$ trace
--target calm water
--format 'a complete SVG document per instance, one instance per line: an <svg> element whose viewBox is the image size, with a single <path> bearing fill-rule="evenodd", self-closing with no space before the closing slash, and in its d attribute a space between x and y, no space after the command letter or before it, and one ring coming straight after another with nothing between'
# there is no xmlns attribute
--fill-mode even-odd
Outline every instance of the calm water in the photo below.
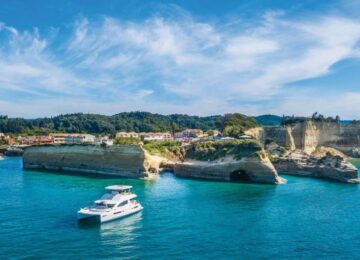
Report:
<svg viewBox="0 0 360 260"><path fill-rule="evenodd" d="M102 179L22 170L21 158L7 158L0 162L0 196L1 200L0 221L0 257L93 258L103 257L136 259L151 258L163 259L206 258L247 258L262 257L291 258L360 258L360 186L350 185L305 178L288 177L288 184L278 186L266 185L207 182L181 179L165 174L156 181L149 182L127 179ZM101 225L86 224L78 225L76 215L77 208L100 197L104 192L103 187L112 184L132 184L145 211L124 219Z"/></svg>

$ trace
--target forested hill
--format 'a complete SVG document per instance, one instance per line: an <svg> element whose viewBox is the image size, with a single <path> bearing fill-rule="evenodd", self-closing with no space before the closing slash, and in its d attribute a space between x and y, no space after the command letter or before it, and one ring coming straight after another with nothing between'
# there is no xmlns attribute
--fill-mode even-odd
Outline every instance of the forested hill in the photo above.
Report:
<svg viewBox="0 0 360 260"><path fill-rule="evenodd" d="M117 114L112 116L108 116L95 114L85 114L81 113L62 115L50 118L27 119L19 118L9 118L6 116L0 116L0 132L16 134L47 134L53 132L59 132L76 133L83 132L95 134L113 134L119 131L152 132L172 132L180 131L187 128L196 128L204 130L214 129L225 130L234 135L241 133L245 129L257 126L256 121L252 118L236 113L223 116L218 115L202 117L176 114L170 115L163 115L146 112L127 112Z"/></svg>

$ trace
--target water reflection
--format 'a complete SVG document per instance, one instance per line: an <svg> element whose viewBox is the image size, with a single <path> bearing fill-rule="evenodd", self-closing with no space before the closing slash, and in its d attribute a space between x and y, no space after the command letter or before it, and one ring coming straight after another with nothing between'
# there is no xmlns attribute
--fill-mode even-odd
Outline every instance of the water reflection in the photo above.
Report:
<svg viewBox="0 0 360 260"><path fill-rule="evenodd" d="M111 246L112 250L118 249L123 255L127 250L133 250L136 244L134 240L139 236L142 226L141 222L143 217L142 212L138 212L133 215L120 219L105 223L100 224L95 218L91 219L87 219L79 222L78 225L79 229L83 229L90 230L98 229L99 241L101 245L107 246Z"/></svg>
<svg viewBox="0 0 360 260"><path fill-rule="evenodd" d="M102 224L100 228L100 243L105 246L110 246L114 250L114 254L119 254L123 255L132 252L137 246L138 248L138 243L135 242L136 238L140 236L142 225L141 226L142 216L142 212L140 212L122 219Z"/></svg>

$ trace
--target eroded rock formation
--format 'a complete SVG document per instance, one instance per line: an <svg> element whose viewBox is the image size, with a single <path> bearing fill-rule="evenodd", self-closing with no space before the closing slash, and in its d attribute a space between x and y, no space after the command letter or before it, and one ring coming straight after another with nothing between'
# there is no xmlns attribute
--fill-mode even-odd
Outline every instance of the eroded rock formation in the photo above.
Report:
<svg viewBox="0 0 360 260"><path fill-rule="evenodd" d="M303 152L299 151L295 151L287 154L284 156L277 157L272 160L273 164L279 173L283 173L291 175L301 176L305 176L329 179L331 180L348 183L360 183L360 179L358 177L358 169L344 158L340 155L334 155L329 152L324 156L309 155Z"/></svg>
<svg viewBox="0 0 360 260"><path fill-rule="evenodd" d="M342 182L355 183L359 182L357 168L347 161L347 156L355 156L360 146L360 124L355 122L345 125L335 121L316 121L308 119L288 126L270 127L265 127L259 134L259 130L249 130L248 133L263 143L276 169L279 173L283 173L302 176L310 176L320 178L326 178Z"/></svg>
<svg viewBox="0 0 360 260"><path fill-rule="evenodd" d="M270 161L266 156L261 156L259 157L254 156L250 157L244 157L239 160L232 158L223 158L220 160L210 162L194 160L188 160L174 165L174 171L175 175L188 178L206 179L210 180L225 181L249 181L263 183L268 183L279 184L284 183L285 180L279 177L276 170Z"/></svg>
<svg viewBox="0 0 360 260"><path fill-rule="evenodd" d="M261 135L252 135L256 138L264 143L268 140L271 140L280 145L290 150L298 149L303 151L308 154L313 153L319 146L332 147L345 153L353 157L353 152L360 147L360 123L356 122L343 125L338 122L327 122L308 120L303 121L305 122L299 122L293 125L288 126L270 127L265 127Z"/></svg>
<svg viewBox="0 0 360 260"><path fill-rule="evenodd" d="M161 162L155 160L139 146L131 145L108 146L110 147L89 145L63 145L59 146L36 146L26 148L23 157L23 167L26 169L35 169L58 170L89 173L93 173L135 178L147 178L155 176L158 172L159 166Z"/></svg>

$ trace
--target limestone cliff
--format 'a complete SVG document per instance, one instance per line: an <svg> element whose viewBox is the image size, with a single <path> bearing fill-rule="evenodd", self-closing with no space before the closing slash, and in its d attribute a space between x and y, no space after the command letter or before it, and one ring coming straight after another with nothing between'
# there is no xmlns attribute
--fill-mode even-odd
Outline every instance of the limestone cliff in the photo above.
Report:
<svg viewBox="0 0 360 260"><path fill-rule="evenodd" d="M279 173L290 174L288 175L306 176L320 178L330 179L336 181L348 183L360 183L360 179L358 177L358 171L356 167L349 162L344 158L339 155L331 155L328 151L326 156L320 157L313 155L309 155L301 151L296 151L283 156L272 160L273 164Z"/></svg>
<svg viewBox="0 0 360 260"><path fill-rule="evenodd" d="M263 143L267 140L271 140L279 145L291 150L299 149L308 154L312 153L320 146L331 147L339 150L353 157L353 152L360 147L360 123L356 123L356 122L345 125L343 125L337 122L315 121L311 120L305 120L305 121L296 123L296 124L287 126L271 127L265 127L261 135L259 136L254 136Z"/></svg>
<svg viewBox="0 0 360 260"><path fill-rule="evenodd" d="M61 145L59 146L36 146L26 148L23 157L23 167L26 169L36 169L57 170L72 171L76 172L93 173L125 177L140 178L152 177L158 173L158 161L154 159L139 146L131 145L122 145L105 147L101 146L88 145Z"/></svg>
<svg viewBox="0 0 360 260"><path fill-rule="evenodd" d="M186 160L180 163L176 163L174 167L174 174L181 177L223 181L247 181L263 183L268 183L279 184L284 182L284 179L279 177L274 167L266 155L262 156L243 157L239 161L231 157L223 158L219 160L210 162L195 160Z"/></svg>
<svg viewBox="0 0 360 260"><path fill-rule="evenodd" d="M140 146L132 145L119 145L107 147L90 145L71 145L37 146L26 148L23 157L23 167L26 169L40 169L102 174L136 178L152 177L159 173L161 168L165 168L173 170L177 176L217 180L225 180L229 181L233 180L244 179L255 182L276 183L281 183L282 179L278 176L276 171L264 152L254 153L250 156L245 154L250 154L251 149L259 149L261 148L249 146L248 141L240 141L245 143L245 147L239 150L244 152L242 157L226 157L222 156L212 162L191 160L181 161L173 161L165 158L159 154L151 154ZM228 144L227 148L232 147Z"/></svg>

